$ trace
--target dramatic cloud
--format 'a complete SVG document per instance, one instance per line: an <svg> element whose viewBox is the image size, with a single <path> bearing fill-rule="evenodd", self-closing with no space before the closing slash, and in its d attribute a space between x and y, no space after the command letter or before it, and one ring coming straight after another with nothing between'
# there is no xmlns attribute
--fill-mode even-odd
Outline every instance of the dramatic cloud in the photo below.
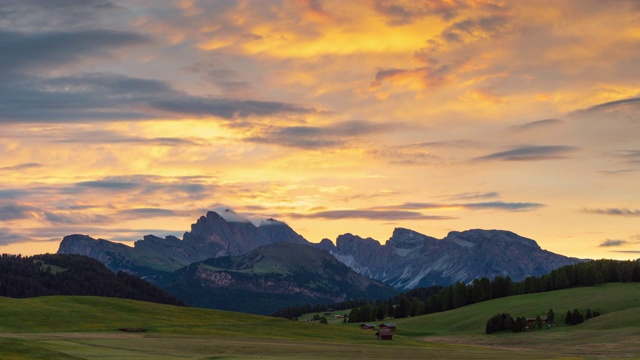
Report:
<svg viewBox="0 0 640 360"><path fill-rule="evenodd" d="M603 242L598 246L601 247L616 247L628 244L628 242L623 240L617 240L607 239L607 240Z"/></svg>
<svg viewBox="0 0 640 360"><path fill-rule="evenodd" d="M566 146L524 146L505 151L491 154L478 158L478 160L492 160L515 161L535 161L544 160L561 159L565 158L568 153L576 150L576 147Z"/></svg>
<svg viewBox="0 0 640 360"><path fill-rule="evenodd" d="M630 217L640 216L640 209L616 208L595 209L591 208L583 208L583 212L587 213L604 215L608 215Z"/></svg>
<svg viewBox="0 0 640 360"><path fill-rule="evenodd" d="M534 239L551 251L582 258L610 257L613 250L632 248L632 224L640 214L637 175L640 171L640 87L640 49L635 29L640 29L639 1L557 0L516 1L492 0L321 0L243 1L3 0L0 11L0 224L12 230L0 235L3 251L14 253L55 252L56 243L66 234L80 233L123 241L136 240L160 219L165 233L185 231L196 218L221 204L248 211L252 217L288 217L291 226L312 241L350 232L384 239L396 225L437 233L480 227L510 230ZM602 247L603 234L630 244ZM595 204L588 208L575 211L575 204ZM620 252L615 257L632 258Z"/></svg>

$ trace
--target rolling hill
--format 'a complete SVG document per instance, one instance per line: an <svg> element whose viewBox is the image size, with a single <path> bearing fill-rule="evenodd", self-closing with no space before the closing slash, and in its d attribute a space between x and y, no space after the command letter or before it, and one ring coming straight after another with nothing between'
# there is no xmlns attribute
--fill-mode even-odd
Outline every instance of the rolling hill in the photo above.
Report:
<svg viewBox="0 0 640 360"><path fill-rule="evenodd" d="M0 298L0 357L4 359L92 359L105 358L149 359L258 358L268 359L287 358L315 359L334 358L367 359L378 357L459 359L468 358L498 359L581 358L598 359L633 358L640 354L640 328L636 325L640 314L640 283L612 283L603 285L497 299L441 313L397 320L398 329L392 342L381 342L374 340L373 332L357 329L358 324L326 325L205 309L179 307L113 298L56 296L25 299ZM598 308L603 315L573 327L561 325L552 329L521 333L483 334L484 324L492 314L505 311L515 315L533 315L547 311L550 306L559 314L566 308ZM144 333L123 333L115 330L122 327L137 327L146 329Z"/></svg>

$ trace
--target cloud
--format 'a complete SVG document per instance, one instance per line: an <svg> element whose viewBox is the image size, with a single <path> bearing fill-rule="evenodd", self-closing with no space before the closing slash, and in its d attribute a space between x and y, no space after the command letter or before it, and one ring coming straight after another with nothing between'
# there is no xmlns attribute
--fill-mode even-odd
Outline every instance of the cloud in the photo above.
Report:
<svg viewBox="0 0 640 360"><path fill-rule="evenodd" d="M73 212L45 211L43 213L46 220L53 224L98 224L111 223L115 220L111 217L106 215L100 214L92 214Z"/></svg>
<svg viewBox="0 0 640 360"><path fill-rule="evenodd" d="M539 120L509 127L508 130L516 132L520 132L532 130L536 129L545 128L563 123L565 121L558 119L546 119L542 120Z"/></svg>
<svg viewBox="0 0 640 360"><path fill-rule="evenodd" d="M128 217L137 218L160 217L167 217L176 216L177 212L173 210L157 208L137 208L133 209L120 210L116 213L119 215L123 215Z"/></svg>
<svg viewBox="0 0 640 360"><path fill-rule="evenodd" d="M410 0L406 1L398 0L373 0L373 8L379 13L383 15L387 18L389 24L398 26L407 24L429 15L439 16L445 20L449 20L456 17L467 9L472 8L476 11L489 10L496 10L502 8L504 3L496 1L483 1L479 2L464 0L437 0L415 1Z"/></svg>
<svg viewBox="0 0 640 360"><path fill-rule="evenodd" d="M59 66L75 62L81 59L95 57L100 58L109 57L112 50L124 47L149 43L147 38L136 33L108 30L87 30L74 32L22 33L0 30L0 51L3 55L0 59L0 74L28 72L35 70L44 71Z"/></svg>
<svg viewBox="0 0 640 360"><path fill-rule="evenodd" d="M391 164L412 165L421 165L448 162L452 161L451 159L444 157L440 154L451 154L450 150L446 152L442 149L452 148L450 149L462 149L470 146L474 143L469 140L456 140L452 141L444 141L428 142L404 145L384 147L375 147L369 151L372 155L388 159Z"/></svg>
<svg viewBox="0 0 640 360"><path fill-rule="evenodd" d="M471 38L477 39L482 38L490 38L503 31L507 23L508 17L501 15L490 15L488 16L483 16L471 19L467 19L454 23L442 32L441 37L448 42L464 42Z"/></svg>
<svg viewBox="0 0 640 360"><path fill-rule="evenodd" d="M300 126L278 127L266 130L265 133L247 138L246 141L260 143L275 144L283 146L307 149L312 149L341 146L345 144L349 139L398 129L401 125L381 124L365 121L347 121L321 127L319 126Z"/></svg>
<svg viewBox="0 0 640 360"><path fill-rule="evenodd" d="M229 120L241 117L315 113L315 109L277 102L215 98L193 96L173 89L168 83L158 80L151 80L110 73L89 73L77 75L51 78L22 77L0 83L0 122L63 122L86 121L140 120L171 118L178 116L212 116Z"/></svg>
<svg viewBox="0 0 640 360"><path fill-rule="evenodd" d="M567 146L522 146L509 150L490 154L476 159L479 160L492 160L515 161L536 161L540 160L563 159L567 153L577 150L575 147Z"/></svg>
<svg viewBox="0 0 640 360"><path fill-rule="evenodd" d="M209 179L205 177L167 177L151 175L133 175L127 176L106 177L101 179L78 182L71 185L71 191L87 189L103 190L109 192L131 192L142 195L146 195L158 193L165 193L174 195L181 194L191 196L199 196L205 193L211 193L217 186L204 181Z"/></svg>
<svg viewBox="0 0 640 360"><path fill-rule="evenodd" d="M493 202L483 202L479 203L463 204L462 206L466 208L475 209L491 209L513 211L523 211L535 209L546 206L543 204L537 203L523 202L525 203L519 202L510 203L499 201Z"/></svg>
<svg viewBox="0 0 640 360"><path fill-rule="evenodd" d="M415 203L411 202L398 205L385 206L384 209L410 209L414 210L425 209L440 209L461 208L474 210L483 209L501 210L510 211L522 211L533 210L544 206L546 205L540 203L520 202L509 202L495 201L493 202L463 203L442 204L438 203Z"/></svg>
<svg viewBox="0 0 640 360"><path fill-rule="evenodd" d="M617 240L607 239L598 246L601 247L615 247L625 245L629 243L629 242L622 240Z"/></svg>
<svg viewBox="0 0 640 360"><path fill-rule="evenodd" d="M42 167L44 165L37 163L22 163L24 164L20 164L12 166L4 167L0 168L0 172L8 172L19 171L23 171L31 169L38 168Z"/></svg>
<svg viewBox="0 0 640 360"><path fill-rule="evenodd" d="M629 98L608 102L599 104L583 110L579 110L574 113L593 112L608 112L617 110L622 109L635 109L640 106L640 96L635 98Z"/></svg>
<svg viewBox="0 0 640 360"><path fill-rule="evenodd" d="M309 214L302 214L290 213L285 215L292 218L318 218L330 220L351 219L361 219L387 221L400 220L445 220L456 219L448 216L441 216L425 215L418 212L408 211L400 211L370 210L333 210L329 211L322 211Z"/></svg>
<svg viewBox="0 0 640 360"><path fill-rule="evenodd" d="M640 150L618 150L620 151L615 151L610 153L611 157L617 158L630 163L640 163Z"/></svg>
<svg viewBox="0 0 640 360"><path fill-rule="evenodd" d="M95 180L91 181L87 181L76 183L75 185L80 187L95 188L110 190L118 191L123 190L129 190L139 188L140 184L136 182L119 180Z"/></svg>
<svg viewBox="0 0 640 360"><path fill-rule="evenodd" d="M19 243L29 241L31 240L22 234L19 234L12 232L12 230L8 228L0 228L0 245L6 245L14 243Z"/></svg>
<svg viewBox="0 0 640 360"><path fill-rule="evenodd" d="M112 19L128 14L126 10L109 0L4 0L0 9L1 24L9 28L27 32L42 31L53 31L63 29L73 29L84 30L106 25L104 19Z"/></svg>
<svg viewBox="0 0 640 360"><path fill-rule="evenodd" d="M499 197L499 193L495 192L483 192L485 193L477 192L465 192L467 193L462 193L453 195L445 196L450 200L469 200L487 198L494 198Z"/></svg>
<svg viewBox="0 0 640 360"><path fill-rule="evenodd" d="M605 215L622 216L629 217L640 216L640 209L616 208L606 208L602 209L594 208L583 208L583 212L587 213Z"/></svg>
<svg viewBox="0 0 640 360"><path fill-rule="evenodd" d="M39 210L30 206L13 203L6 203L4 204L0 204L0 220L4 221L13 220L25 219L34 217L34 213Z"/></svg>
<svg viewBox="0 0 640 360"><path fill-rule="evenodd" d="M277 102L245 100L208 98L188 96L184 96L174 99L161 99L150 102L150 105L155 108L183 115L208 116L215 116L227 119L232 119L241 117L258 116L266 116L284 114L306 114L316 112L314 109L283 103Z"/></svg>
<svg viewBox="0 0 640 360"><path fill-rule="evenodd" d="M21 198L26 196L31 193L30 192L22 189L2 189L4 190L0 190L0 199L14 199Z"/></svg>
<svg viewBox="0 0 640 360"><path fill-rule="evenodd" d="M166 146L170 147L175 146L206 146L211 144L208 141L202 138L190 137L186 138L168 137L157 137L153 138L135 137L108 130L96 130L92 131L87 131L65 132L64 137L51 141L57 143L84 143L95 144L99 143L108 144L130 144L153 145Z"/></svg>

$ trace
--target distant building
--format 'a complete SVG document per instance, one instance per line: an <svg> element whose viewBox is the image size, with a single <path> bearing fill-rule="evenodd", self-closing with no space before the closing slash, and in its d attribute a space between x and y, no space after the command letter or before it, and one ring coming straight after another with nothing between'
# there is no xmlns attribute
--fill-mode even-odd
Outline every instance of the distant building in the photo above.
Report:
<svg viewBox="0 0 640 360"><path fill-rule="evenodd" d="M376 334L377 340L392 340L393 334L392 330L386 329L380 329Z"/></svg>
<svg viewBox="0 0 640 360"><path fill-rule="evenodd" d="M375 330L375 325L370 323L364 323L360 325L360 328L364 330Z"/></svg>
<svg viewBox="0 0 640 360"><path fill-rule="evenodd" d="M396 329L396 325L392 323L383 323L379 325L379 327L382 331L382 329L394 330Z"/></svg>

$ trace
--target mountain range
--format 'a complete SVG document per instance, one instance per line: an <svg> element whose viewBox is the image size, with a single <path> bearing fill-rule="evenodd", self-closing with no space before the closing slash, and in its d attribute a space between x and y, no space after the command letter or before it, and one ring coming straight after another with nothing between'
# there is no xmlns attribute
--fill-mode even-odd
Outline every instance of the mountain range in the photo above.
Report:
<svg viewBox="0 0 640 360"><path fill-rule="evenodd" d="M514 282L530 276L541 276L561 266L581 261L541 249L535 241L508 231L475 229L461 232L450 232L444 239L437 239L405 228L396 228L391 237L383 244L376 240L349 234L340 235L335 242L325 239L318 243L309 242L283 222L272 219L264 220L257 225L228 209L216 212L211 211L197 220L181 240L173 236L160 238L150 234L135 242L133 247L100 239L96 240L86 235L68 235L61 242L58 253L85 255L97 259L113 271L122 270L147 279L193 305L237 310L246 307L238 302L239 296L253 298L266 297L275 303L284 298L290 304L302 301L317 302L332 302L347 297L389 294L381 283L399 290L438 285L445 286L458 282L468 283L477 278L501 276L510 276ZM310 273L304 263L315 264L315 271ZM239 295L228 297L223 294L235 294ZM347 266L338 267L338 261Z"/></svg>

